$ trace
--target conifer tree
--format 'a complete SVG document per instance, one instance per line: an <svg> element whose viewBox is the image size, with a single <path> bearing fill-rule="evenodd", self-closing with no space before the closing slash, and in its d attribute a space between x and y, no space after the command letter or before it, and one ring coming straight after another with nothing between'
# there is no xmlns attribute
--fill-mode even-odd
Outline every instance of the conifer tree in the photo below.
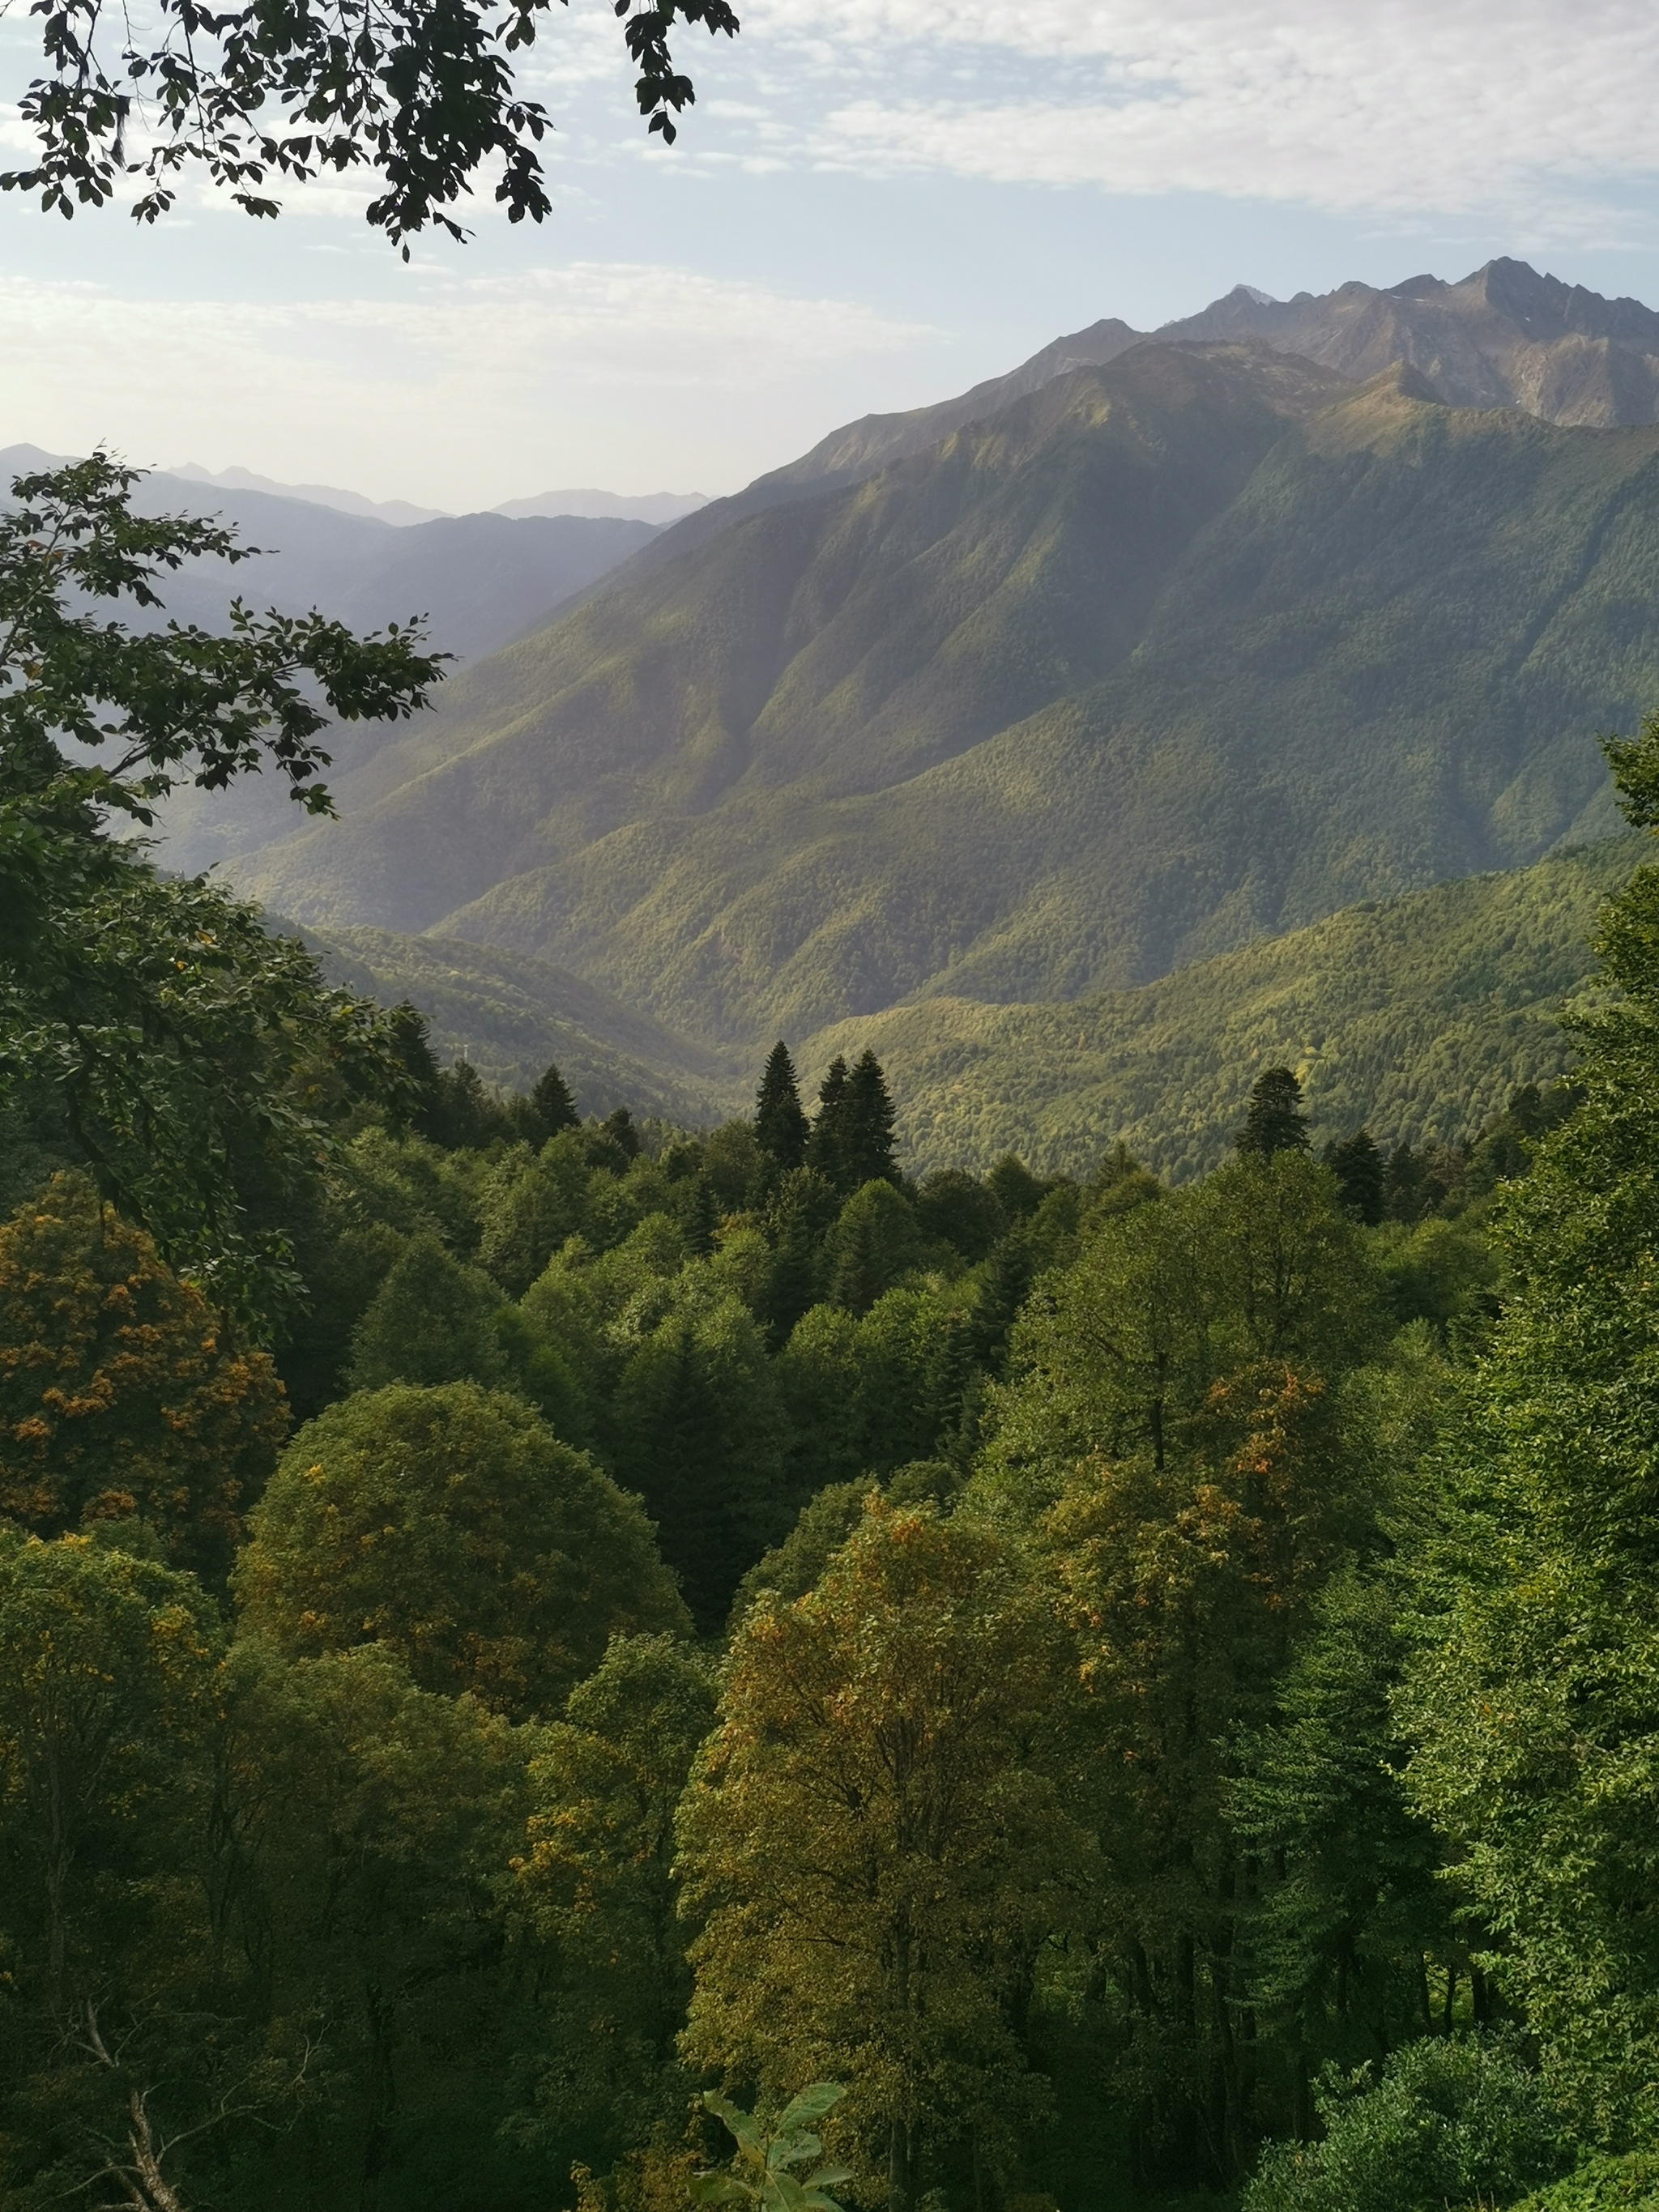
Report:
<svg viewBox="0 0 1659 2212"><path fill-rule="evenodd" d="M471 1062L460 1057L449 1070L438 1073L434 1101L424 1132L446 1150L483 1150L495 1135L507 1133L505 1117Z"/></svg>
<svg viewBox="0 0 1659 2212"><path fill-rule="evenodd" d="M1322 1158L1336 1176L1341 1202L1346 1212L1367 1225L1374 1226L1382 1221L1385 1209L1386 1164L1368 1130L1363 1127L1347 1139L1326 1146Z"/></svg>
<svg viewBox="0 0 1659 2212"><path fill-rule="evenodd" d="M849 1192L873 1180L898 1181L898 1173L894 1157L893 1133L895 1113L880 1063L872 1050L866 1048L848 1075L844 1102L844 1133L842 1140L842 1170Z"/></svg>
<svg viewBox="0 0 1659 2212"><path fill-rule="evenodd" d="M601 1124L602 1132L619 1147L626 1160L630 1161L639 1157L642 1149L641 1140L627 1107L623 1104L613 1110Z"/></svg>
<svg viewBox="0 0 1659 2212"><path fill-rule="evenodd" d="M387 1018L391 1050L409 1079L415 1097L407 1115L408 1123L417 1133L436 1142L440 1139L436 1118L441 1110L441 1071L431 1048L427 1019L407 998L392 1009Z"/></svg>
<svg viewBox="0 0 1659 2212"><path fill-rule="evenodd" d="M846 1133L848 1072L844 1056L837 1054L828 1068L820 1088L817 1111L809 1134L805 1164L844 1195L848 1188L841 1168Z"/></svg>
<svg viewBox="0 0 1659 2212"><path fill-rule="evenodd" d="M503 1301L493 1283L477 1269L465 1267L448 1252L439 1237L428 1231L412 1239L396 1261L367 1309L355 1334L348 1380L353 1390L376 1390L396 1382L427 1386L465 1381L492 1383L504 1376L506 1361L494 1325L494 1315Z"/></svg>
<svg viewBox="0 0 1659 2212"><path fill-rule="evenodd" d="M810 1168L802 1168L782 1178L769 1205L765 1218L767 1240L773 1257L768 1280L757 1312L768 1329L774 1351L781 1349L798 1322L817 1301L822 1288L822 1247L838 1215L837 1198L827 1178Z"/></svg>
<svg viewBox="0 0 1659 2212"><path fill-rule="evenodd" d="M1307 1119L1301 1110L1302 1097L1300 1083L1291 1068L1281 1066L1265 1070L1252 1087L1245 1121L1235 1140L1239 1153L1265 1157L1284 1151L1307 1151L1309 1143Z"/></svg>
<svg viewBox="0 0 1659 2212"><path fill-rule="evenodd" d="M755 1120L755 1137L762 1151L786 1171L802 1166L805 1161L809 1125L799 1099L795 1068L785 1042L779 1040L768 1058L757 1095Z"/></svg>
<svg viewBox="0 0 1659 2212"><path fill-rule="evenodd" d="M547 1141L563 1130L579 1126L580 1118L568 1087L556 1064L550 1061L532 1091L530 1101L542 1142Z"/></svg>
<svg viewBox="0 0 1659 2212"><path fill-rule="evenodd" d="M787 1520L779 1501L780 1417L760 1332L738 1300L729 1297L697 1309L672 1311L640 1343L619 1379L611 1409L612 1457L618 1481L641 1498L657 1528L663 1557L677 1575L692 1617L705 1632L716 1631L726 1618L738 1580Z"/></svg>

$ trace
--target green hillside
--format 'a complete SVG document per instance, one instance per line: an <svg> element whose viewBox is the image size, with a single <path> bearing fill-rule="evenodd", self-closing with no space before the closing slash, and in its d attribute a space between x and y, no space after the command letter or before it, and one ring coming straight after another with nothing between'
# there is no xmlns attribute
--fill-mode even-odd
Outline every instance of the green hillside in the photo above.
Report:
<svg viewBox="0 0 1659 2212"><path fill-rule="evenodd" d="M1181 1179L1212 1166L1224 1152L1255 1073L1285 1061L1298 1069L1321 1139L1367 1122L1380 1141L1456 1137L1499 1110L1515 1086L1559 1075L1568 1054L1554 1017L1593 967L1587 941L1601 901L1634 866L1648 841L1626 835L1534 864L1347 909L1305 929L1191 964L1153 983L1063 1004L1000 1006L939 996L827 1029L800 1042L797 1058L813 1084L832 1055L873 1047L889 1072L906 1157L918 1171L953 1164L981 1169L1011 1148L1045 1170L1085 1170L1120 1137L1161 1171ZM526 1089L550 1059L557 1060L585 1113L619 1104L696 1126L744 1110L752 1097L759 1054L706 1051L535 957L461 942L349 929L306 933L334 978L389 1004L408 996L426 1013L442 1057L465 1051L489 1081Z"/></svg>
<svg viewBox="0 0 1659 2212"><path fill-rule="evenodd" d="M1595 733L1630 723L1659 690L1659 429L1563 430L1518 412L1449 410L1395 371L1362 388L1261 349L1145 347L1072 374L856 487L777 507L460 676L441 706L340 782L343 815L254 856L240 880L275 907L323 927L363 923L503 945L553 961L685 1032L744 1048L925 995L1031 1002L1128 986L1367 899L1535 859L1559 841L1614 829Z"/></svg>
<svg viewBox="0 0 1659 2212"><path fill-rule="evenodd" d="M742 1095L717 1057L546 962L457 940L410 937L367 928L319 931L308 927L301 933L320 959L328 979L389 1006L407 998L427 1016L433 1047L443 1062L465 1055L489 1084L528 1091L550 1060L557 1063L581 1113L603 1115L619 1104L694 1127L732 1111Z"/></svg>
<svg viewBox="0 0 1659 2212"><path fill-rule="evenodd" d="M1255 1077L1266 1066L1289 1063L1301 1077L1318 1142L1367 1124L1379 1142L1453 1140L1492 1117L1520 1084L1558 1078L1569 1058L1555 1016L1595 967L1587 941L1601 902L1651 848L1648 839L1627 835L1553 857L1526 870L1461 880L1387 902L1359 904L1297 932L1193 964L1149 985L1057 1006L995 1006L941 997L823 1031L805 1047L803 1063L816 1071L834 1054L873 1047L889 1072L908 1154L923 1165L982 1167L1011 1148L1045 1171L1085 1171L1120 1138L1158 1170L1179 1181L1215 1165L1226 1151Z"/></svg>

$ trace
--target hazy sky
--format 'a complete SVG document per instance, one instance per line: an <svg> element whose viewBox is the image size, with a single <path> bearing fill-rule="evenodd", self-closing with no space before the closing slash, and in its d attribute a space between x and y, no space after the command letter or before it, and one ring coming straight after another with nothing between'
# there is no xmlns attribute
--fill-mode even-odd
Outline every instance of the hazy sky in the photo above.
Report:
<svg viewBox="0 0 1659 2212"><path fill-rule="evenodd" d="M720 492L793 455L843 419L945 396L1106 313L1152 327L1246 281L1280 296L1357 276L1386 284L1426 269L1453 277L1504 252L1601 289L1659 301L1659 12L1650 0L1025 0L1018 6L924 0L736 0L744 28L736 42L681 33L700 96L672 152L643 138L608 0L554 8L528 76L556 117L555 220L509 229L484 200L471 246L430 242L408 267L360 219L364 192L316 191L261 224L196 191L153 231L111 210L64 222L9 196L0 203L0 440L74 452L106 440L142 463L241 466L447 507L479 507L556 485ZM0 59L14 94L31 73L31 19L0 23ZM13 161L27 144L15 118L0 134Z"/></svg>

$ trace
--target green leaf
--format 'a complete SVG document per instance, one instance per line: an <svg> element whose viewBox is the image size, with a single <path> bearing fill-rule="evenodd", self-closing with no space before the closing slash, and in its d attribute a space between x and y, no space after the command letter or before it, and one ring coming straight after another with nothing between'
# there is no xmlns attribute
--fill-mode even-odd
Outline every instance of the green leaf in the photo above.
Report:
<svg viewBox="0 0 1659 2212"><path fill-rule="evenodd" d="M819 2081L803 2089L787 2106L777 2123L776 2134L787 2136L797 2133L809 2123L822 2118L846 2094L845 2085L831 2081Z"/></svg>
<svg viewBox="0 0 1659 2212"><path fill-rule="evenodd" d="M744 2149L758 2157L764 2157L766 2140L754 2118L718 2092L711 2090L704 2093L702 2101L707 2110L720 2118Z"/></svg>
<svg viewBox="0 0 1659 2212"><path fill-rule="evenodd" d="M805 2212L805 2193L800 2183L786 2171L780 2169L769 2173L765 2185L765 2203L776 2212Z"/></svg>
<svg viewBox="0 0 1659 2212"><path fill-rule="evenodd" d="M820 2138L815 2134L806 2133L793 2135L781 2130L774 2138L768 2154L769 2169L799 2162L817 2156L823 2148Z"/></svg>
<svg viewBox="0 0 1659 2212"><path fill-rule="evenodd" d="M754 2191L730 2175L712 2171L692 2175L688 2183L688 2191L694 2202L701 2203L716 2203L732 2201L739 2197L754 2197Z"/></svg>

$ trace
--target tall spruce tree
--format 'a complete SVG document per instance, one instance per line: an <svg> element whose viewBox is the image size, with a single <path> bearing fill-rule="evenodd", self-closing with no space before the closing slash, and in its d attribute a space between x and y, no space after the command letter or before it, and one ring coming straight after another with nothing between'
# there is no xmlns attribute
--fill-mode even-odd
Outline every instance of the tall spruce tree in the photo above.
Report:
<svg viewBox="0 0 1659 2212"><path fill-rule="evenodd" d="M532 1091L530 1103L542 1142L547 1141L564 1129L578 1127L580 1121L569 1089L556 1065L550 1061Z"/></svg>
<svg viewBox="0 0 1659 2212"><path fill-rule="evenodd" d="M641 1140L627 1107L623 1104L614 1109L601 1124L601 1132L619 1147L626 1162L639 1158L642 1149Z"/></svg>
<svg viewBox="0 0 1659 2212"><path fill-rule="evenodd" d="M409 1079L411 1092L404 1113L408 1124L417 1134L437 1140L437 1120L443 1109L440 1068L431 1048L427 1019L407 998L392 1009L387 1018L391 1049Z"/></svg>
<svg viewBox="0 0 1659 2212"><path fill-rule="evenodd" d="M898 1181L893 1140L895 1114L881 1066L872 1050L866 1048L848 1073L844 1099L844 1132L842 1141L842 1170L849 1193L874 1180Z"/></svg>
<svg viewBox="0 0 1659 2212"><path fill-rule="evenodd" d="M843 1192L847 1186L841 1167L846 1132L848 1072L844 1056L838 1054L830 1063L820 1087L817 1111L809 1133L805 1163L833 1187Z"/></svg>
<svg viewBox="0 0 1659 2212"><path fill-rule="evenodd" d="M1321 1158L1336 1176L1340 1200L1346 1212L1367 1225L1375 1226L1382 1220L1385 1210L1387 1166L1380 1152L1367 1129L1363 1127L1344 1141L1326 1146Z"/></svg>
<svg viewBox="0 0 1659 2212"><path fill-rule="evenodd" d="M786 1043L780 1039L768 1058L757 1094L754 1127L756 1140L763 1152L787 1172L805 1164L810 1125L800 1103L795 1067Z"/></svg>
<svg viewBox="0 0 1659 2212"><path fill-rule="evenodd" d="M1265 1158L1285 1151L1306 1151L1309 1147L1308 1121L1301 1110L1302 1093L1298 1079L1289 1067L1280 1066L1266 1070L1253 1085L1244 1122L1235 1140L1239 1153Z"/></svg>

